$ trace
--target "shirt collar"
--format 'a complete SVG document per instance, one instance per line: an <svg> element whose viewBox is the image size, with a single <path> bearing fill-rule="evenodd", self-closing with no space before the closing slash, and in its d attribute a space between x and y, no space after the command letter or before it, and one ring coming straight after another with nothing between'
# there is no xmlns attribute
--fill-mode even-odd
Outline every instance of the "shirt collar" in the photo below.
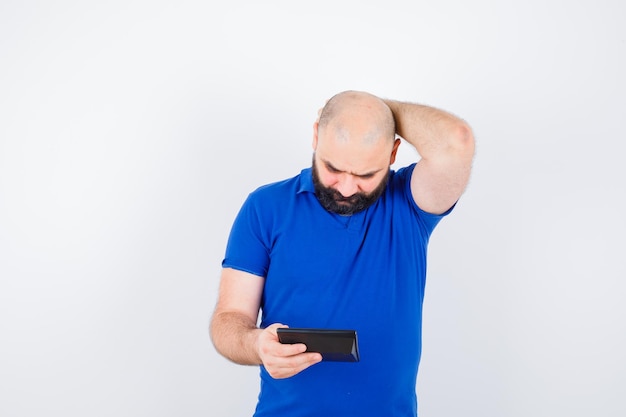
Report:
<svg viewBox="0 0 626 417"><path fill-rule="evenodd" d="M312 168L306 168L301 171L300 178L300 185L297 193L308 192L315 192L312 176Z"/></svg>

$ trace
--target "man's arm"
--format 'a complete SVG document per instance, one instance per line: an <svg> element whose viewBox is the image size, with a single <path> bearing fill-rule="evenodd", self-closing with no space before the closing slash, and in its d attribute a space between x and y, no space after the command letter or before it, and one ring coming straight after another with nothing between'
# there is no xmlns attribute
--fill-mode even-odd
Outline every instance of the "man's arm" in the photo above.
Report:
<svg viewBox="0 0 626 417"><path fill-rule="evenodd" d="M217 305L211 321L211 338L218 352L235 363L246 365L256 365L263 364L270 375L275 378L285 378L298 373L321 360L321 356L317 353L304 353L307 347L302 344L287 345L279 343L276 331L278 327L288 327L281 324L274 324L264 329L259 329L256 325L264 283L264 278L231 268L223 268Z"/></svg>
<svg viewBox="0 0 626 417"><path fill-rule="evenodd" d="M444 111L426 106L389 100L384 100L391 110L394 116L397 134L415 147L421 158L412 175L411 182L411 188L413 197L418 206L424 211L436 214L444 213L459 199L469 180L474 150L474 139L472 131L468 124L462 120Z"/></svg>

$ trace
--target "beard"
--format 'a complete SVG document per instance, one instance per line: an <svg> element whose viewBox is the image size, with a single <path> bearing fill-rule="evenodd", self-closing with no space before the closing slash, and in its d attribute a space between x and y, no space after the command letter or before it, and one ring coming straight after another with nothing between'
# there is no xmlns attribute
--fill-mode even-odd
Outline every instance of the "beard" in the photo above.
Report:
<svg viewBox="0 0 626 417"><path fill-rule="evenodd" d="M333 188L324 186L321 182L315 161L313 157L312 170L312 175L315 193L316 196L323 208L330 212L346 216L352 215L366 209L374 203L382 194L386 188L389 176L389 169L378 186L374 190L369 193L360 192L356 193L349 197L345 197L339 192Z"/></svg>

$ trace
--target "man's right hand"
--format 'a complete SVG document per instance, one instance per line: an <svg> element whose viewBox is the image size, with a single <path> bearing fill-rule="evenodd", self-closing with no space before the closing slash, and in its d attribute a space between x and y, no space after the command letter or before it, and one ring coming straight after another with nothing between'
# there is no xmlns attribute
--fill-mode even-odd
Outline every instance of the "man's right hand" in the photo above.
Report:
<svg viewBox="0 0 626 417"><path fill-rule="evenodd" d="M283 344L279 341L276 329L289 327L285 325L277 323L270 326L264 329L258 334L257 341L257 352L266 370L273 378L278 379L288 378L321 361L322 357L321 354L313 352L305 352L307 347L303 344Z"/></svg>

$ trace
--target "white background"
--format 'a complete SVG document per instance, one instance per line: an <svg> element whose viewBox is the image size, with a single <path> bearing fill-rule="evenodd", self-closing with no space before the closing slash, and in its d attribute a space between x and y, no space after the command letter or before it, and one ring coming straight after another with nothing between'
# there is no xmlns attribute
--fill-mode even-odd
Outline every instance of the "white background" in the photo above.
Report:
<svg viewBox="0 0 626 417"><path fill-rule="evenodd" d="M439 225L431 241L424 328L424 347L418 385L420 416L626 416L626 306L624 146L626 106L626 7L621 0L433 1L230 2L217 6L209 1L1 1L0 6L0 416L251 416L258 391L257 368L233 365L215 353L206 331L215 300L224 248L232 220L247 194L259 185L291 176L311 163L311 127L319 107L332 95L346 89L365 90L384 97L419 102L447 109L471 122L478 142L472 182L454 213ZM396 168L418 158L416 152L404 143Z"/></svg>

